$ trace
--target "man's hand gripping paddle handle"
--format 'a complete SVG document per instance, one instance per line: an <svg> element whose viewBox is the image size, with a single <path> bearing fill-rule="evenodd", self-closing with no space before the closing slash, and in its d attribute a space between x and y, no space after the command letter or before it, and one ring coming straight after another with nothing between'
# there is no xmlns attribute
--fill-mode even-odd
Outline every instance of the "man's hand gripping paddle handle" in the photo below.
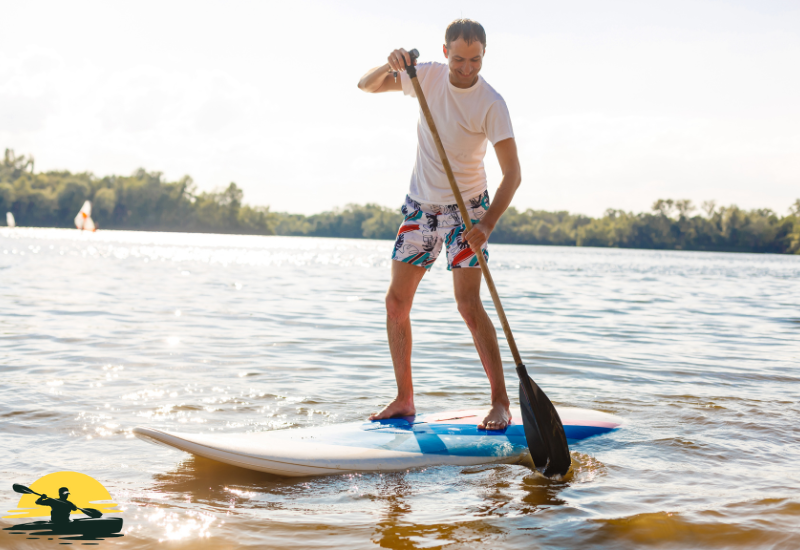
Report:
<svg viewBox="0 0 800 550"><path fill-rule="evenodd" d="M516 371L520 381L520 401L526 438L532 458L536 467L542 469L545 476L565 475L571 466L571 459L564 429L557 411L545 394L528 375L526 368L522 361L484 255L479 250L476 254L482 272L488 287L516 366ZM428 126L431 132L457 204L467 232L471 230L472 226L468 211L459 190L450 164L417 76L415 61L419 56L419 52L413 48L409 53L412 64L406 68Z"/></svg>

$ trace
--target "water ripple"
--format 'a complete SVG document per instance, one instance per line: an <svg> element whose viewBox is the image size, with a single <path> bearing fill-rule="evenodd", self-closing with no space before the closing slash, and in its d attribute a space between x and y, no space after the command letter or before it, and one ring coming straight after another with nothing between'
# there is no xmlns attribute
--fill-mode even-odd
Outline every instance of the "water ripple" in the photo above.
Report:
<svg viewBox="0 0 800 550"><path fill-rule="evenodd" d="M448 467L393 473L286 480L143 444L130 433L135 425L200 432L248 432L322 425L362 419L393 396L394 380L385 337L383 298L388 280L390 241L103 231L87 235L65 229L0 229L0 365L4 382L0 387L0 453L4 477L24 484L49 471L78 470L102 480L125 510L126 536L114 541L124 547L158 547L161 539L199 548L249 547L528 548L642 547L787 548L800 537L800 477L795 466L800 458L800 343L800 258L786 256L494 245L491 263L517 342L533 376L557 404L607 411L628 419L625 428L572 450L574 470L568 480L549 481L519 466ZM453 302L450 274L438 264L422 283L413 308L415 387L420 411L487 406L488 386L468 333ZM510 387L514 387L513 363L502 342Z"/></svg>

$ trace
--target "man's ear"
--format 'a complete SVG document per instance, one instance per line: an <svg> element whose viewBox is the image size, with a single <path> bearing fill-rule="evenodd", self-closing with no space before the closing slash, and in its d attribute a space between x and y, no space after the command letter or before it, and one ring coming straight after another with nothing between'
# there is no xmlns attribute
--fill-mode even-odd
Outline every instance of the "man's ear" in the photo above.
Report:
<svg viewBox="0 0 800 550"><path fill-rule="evenodd" d="M443 52L445 59L448 59L448 50L446 44L443 44Z"/></svg>

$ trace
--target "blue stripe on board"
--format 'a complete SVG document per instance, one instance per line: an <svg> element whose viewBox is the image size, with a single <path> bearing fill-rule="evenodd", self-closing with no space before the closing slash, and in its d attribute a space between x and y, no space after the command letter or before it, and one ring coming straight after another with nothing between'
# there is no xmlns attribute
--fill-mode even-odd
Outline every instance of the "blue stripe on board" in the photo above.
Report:
<svg viewBox="0 0 800 550"><path fill-rule="evenodd" d="M428 423L426 422L412 423L413 417L390 419L365 423L362 428L363 431L387 430L392 429L402 432L426 433L428 429L437 434L447 434L467 436L477 436L481 435L498 436L504 435L509 436L519 436L524 437L524 427L519 424L513 424L504 431L495 431L479 430L475 425L461 424ZM609 432L616 428L592 426L564 425L566 438L577 441Z"/></svg>
<svg viewBox="0 0 800 550"><path fill-rule="evenodd" d="M613 431L615 428L592 426L576 426L572 425L570 426L564 426L566 437L571 440L583 440L597 435L601 435Z"/></svg>
<svg viewBox="0 0 800 550"><path fill-rule="evenodd" d="M317 442L327 444L427 454L462 456L494 457L515 456L524 452L527 446L523 426L515 424L503 431L494 431L480 430L474 425L418 422L414 424L413 417L364 423L360 431L332 433L315 438ZM611 431L613 429L591 426L564 426L568 440L572 443L597 435Z"/></svg>

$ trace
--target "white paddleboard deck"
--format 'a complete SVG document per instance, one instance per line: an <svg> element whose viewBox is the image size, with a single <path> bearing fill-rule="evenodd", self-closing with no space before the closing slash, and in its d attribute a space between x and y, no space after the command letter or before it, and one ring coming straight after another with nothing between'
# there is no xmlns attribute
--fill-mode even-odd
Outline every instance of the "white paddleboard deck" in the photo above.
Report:
<svg viewBox="0 0 800 550"><path fill-rule="evenodd" d="M486 409L423 414L402 418L251 433L209 434L174 433L138 426L132 432L142 439L236 466L283 476L304 476L338 474L360 471L393 471L439 465L469 466L487 464L518 463L526 459L528 452L520 410L512 410L513 422L507 429L500 431L478 430L477 423L486 415ZM614 430L622 424L622 419L611 414L575 408L557 408L570 444Z"/></svg>

